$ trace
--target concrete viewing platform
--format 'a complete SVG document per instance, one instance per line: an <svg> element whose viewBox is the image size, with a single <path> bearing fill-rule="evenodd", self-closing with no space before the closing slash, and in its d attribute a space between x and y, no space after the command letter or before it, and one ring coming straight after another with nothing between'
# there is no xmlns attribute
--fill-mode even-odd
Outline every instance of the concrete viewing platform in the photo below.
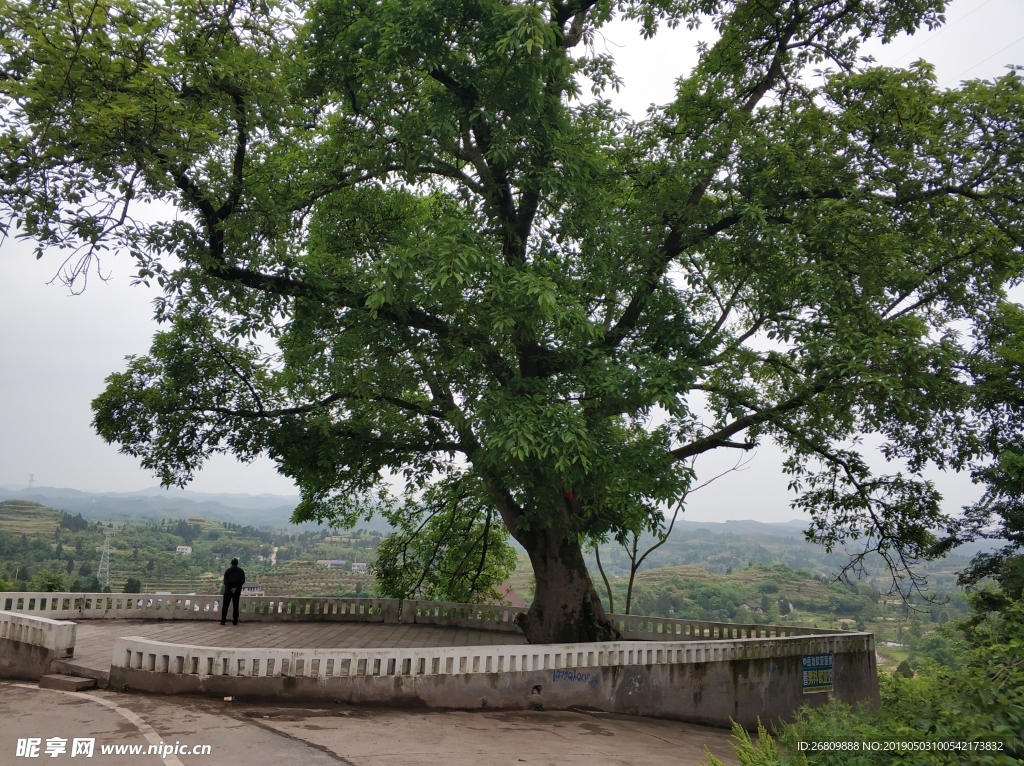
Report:
<svg viewBox="0 0 1024 766"><path fill-rule="evenodd" d="M272 649L382 649L505 645L527 643L521 634L455 627L358 622L296 623L241 622L236 626L229 623L225 627L214 621L116 620L82 620L78 625L73 659L65 661L64 665L99 671L109 671L111 664L111 649L116 639L123 636L137 636L166 643L218 647Z"/></svg>
<svg viewBox="0 0 1024 766"><path fill-rule="evenodd" d="M802 704L819 704L833 696L851 704L879 699L872 634L790 626L728 623L615 614L608 615L619 636L599 642L528 644L519 627L522 610L511 606L370 598L298 597L258 597L242 599L239 625L220 625L222 596L187 594L0 593L0 677L36 680L54 672L94 678L102 688L167 695L191 695L274 704L345 704L368 707L440 709L562 710L579 708L617 714L648 716L726 727L734 720L747 727L790 718Z"/></svg>

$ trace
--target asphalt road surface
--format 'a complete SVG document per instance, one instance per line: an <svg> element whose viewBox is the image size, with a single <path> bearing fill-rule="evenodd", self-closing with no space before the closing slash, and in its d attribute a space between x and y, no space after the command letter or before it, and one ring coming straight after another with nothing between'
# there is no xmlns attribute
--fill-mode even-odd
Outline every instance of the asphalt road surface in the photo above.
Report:
<svg viewBox="0 0 1024 766"><path fill-rule="evenodd" d="M439 712L416 710L369 709L345 705L324 708L268 706L191 697L162 697L99 691L69 693L44 690L30 683L0 682L0 764L76 764L160 766L467 766L633 766L649 763L696 766L704 760L704 746L727 764L737 764L727 731L668 721L600 713L565 711L512 712L508 711ZM76 738L82 751L92 739L92 758L81 752L72 756ZM150 744L159 746L166 755L148 754Z"/></svg>

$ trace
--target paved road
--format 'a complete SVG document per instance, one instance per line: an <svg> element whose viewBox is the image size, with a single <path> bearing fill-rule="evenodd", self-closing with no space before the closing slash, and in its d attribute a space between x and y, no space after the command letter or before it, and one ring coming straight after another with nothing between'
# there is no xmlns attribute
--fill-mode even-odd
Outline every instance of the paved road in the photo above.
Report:
<svg viewBox="0 0 1024 766"><path fill-rule="evenodd" d="M74 664L101 670L109 670L114 639L123 636L139 636L167 642L217 647L292 648L332 648L470 646L516 644L526 643L522 633L415 625L350 622L244 622L237 625L220 626L219 621L103 620L78 620Z"/></svg>
<svg viewBox="0 0 1024 766"><path fill-rule="evenodd" d="M572 712L446 712L366 709L348 706L325 708L261 706L183 697L172 698L101 692L71 694L38 689L35 685L0 681L0 764L34 763L163 766L338 766L481 766L636 766L647 763L693 766L701 764L705 745L727 764L738 764L728 744L728 732L675 722L607 714ZM211 744L211 755L103 755L101 745L140 745L145 751L150 743ZM15 757L18 738L41 738L40 760ZM70 758L70 746L74 737L96 739L93 759ZM44 752L46 738L67 738L69 752L50 759Z"/></svg>

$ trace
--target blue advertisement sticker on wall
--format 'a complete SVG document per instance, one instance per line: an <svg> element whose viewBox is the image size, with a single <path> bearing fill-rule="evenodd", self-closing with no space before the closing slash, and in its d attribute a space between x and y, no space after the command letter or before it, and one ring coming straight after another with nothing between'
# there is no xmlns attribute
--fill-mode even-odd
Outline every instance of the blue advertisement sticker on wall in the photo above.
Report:
<svg viewBox="0 0 1024 766"><path fill-rule="evenodd" d="M829 692L833 690L833 654L802 655L802 681L803 693Z"/></svg>

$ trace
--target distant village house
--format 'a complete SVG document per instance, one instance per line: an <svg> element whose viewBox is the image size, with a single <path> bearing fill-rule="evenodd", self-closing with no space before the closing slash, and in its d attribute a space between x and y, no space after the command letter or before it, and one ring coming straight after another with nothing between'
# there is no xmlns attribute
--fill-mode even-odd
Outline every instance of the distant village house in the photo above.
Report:
<svg viewBox="0 0 1024 766"><path fill-rule="evenodd" d="M248 582L242 585L242 591L241 595L244 597L263 597L266 593L259 582Z"/></svg>
<svg viewBox="0 0 1024 766"><path fill-rule="evenodd" d="M316 560L317 565L326 567L330 569L341 569L347 566L347 560Z"/></svg>
<svg viewBox="0 0 1024 766"><path fill-rule="evenodd" d="M764 613L759 603L755 602L745 602L741 604L741 608L748 611L759 613Z"/></svg>
<svg viewBox="0 0 1024 766"><path fill-rule="evenodd" d="M191 554L193 550L191 546L185 545L179 545L176 549L177 554L187 555Z"/></svg>
<svg viewBox="0 0 1024 766"><path fill-rule="evenodd" d="M368 570L368 563L353 562L352 567L352 571L355 572L366 573Z"/></svg>

